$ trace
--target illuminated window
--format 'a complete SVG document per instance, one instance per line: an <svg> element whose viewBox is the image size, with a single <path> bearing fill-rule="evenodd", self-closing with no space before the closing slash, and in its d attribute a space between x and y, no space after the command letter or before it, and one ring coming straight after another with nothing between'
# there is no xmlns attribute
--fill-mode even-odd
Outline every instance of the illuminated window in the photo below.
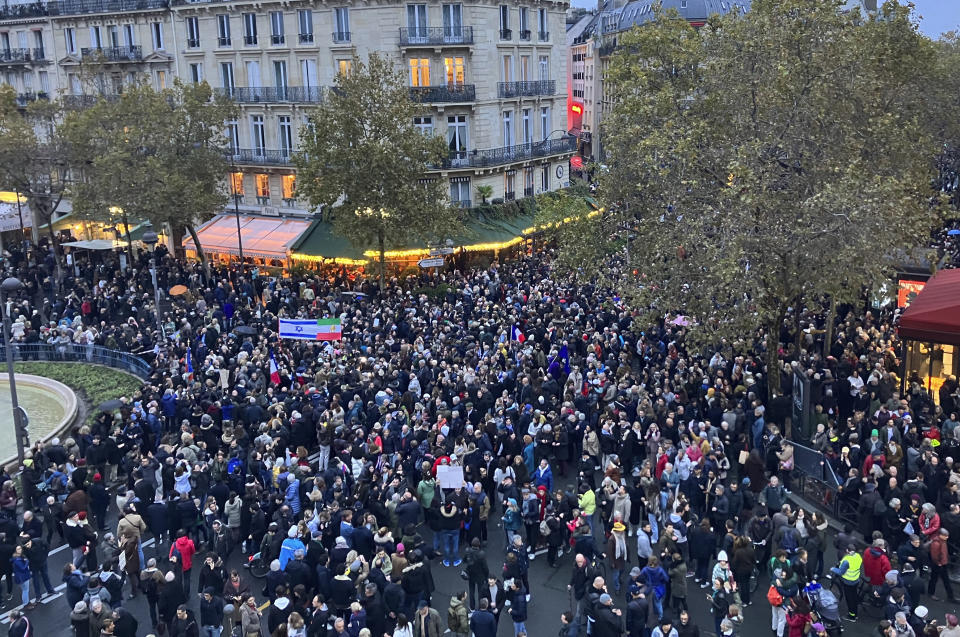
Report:
<svg viewBox="0 0 960 637"><path fill-rule="evenodd" d="M413 58L409 60L410 68L410 85L416 87L424 87L430 85L430 75L429 60L425 58Z"/></svg>
<svg viewBox="0 0 960 637"><path fill-rule="evenodd" d="M269 175L265 174L257 174L256 178L257 196L261 198L269 198L270 194Z"/></svg>
<svg viewBox="0 0 960 637"><path fill-rule="evenodd" d="M446 81L449 86L462 86L464 83L464 61L462 57L448 57L444 59Z"/></svg>
<svg viewBox="0 0 960 637"><path fill-rule="evenodd" d="M236 172L231 174L231 189L234 194L241 197L244 195L244 189L243 172Z"/></svg>
<svg viewBox="0 0 960 637"><path fill-rule="evenodd" d="M337 61L338 74L345 75L349 75L351 68L351 64L353 62L349 59L341 59Z"/></svg>
<svg viewBox="0 0 960 637"><path fill-rule="evenodd" d="M282 176L282 197L285 199L295 199L296 181L296 176L291 174Z"/></svg>

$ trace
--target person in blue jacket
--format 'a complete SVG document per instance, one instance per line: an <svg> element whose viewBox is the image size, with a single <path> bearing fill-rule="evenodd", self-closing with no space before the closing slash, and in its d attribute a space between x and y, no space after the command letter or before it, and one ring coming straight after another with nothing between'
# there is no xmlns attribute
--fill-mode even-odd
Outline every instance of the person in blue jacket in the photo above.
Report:
<svg viewBox="0 0 960 637"><path fill-rule="evenodd" d="M13 568L14 582L19 586L21 591L22 605L28 609L34 608L36 605L30 603L30 585L32 574L28 560L21 545L16 545L11 559Z"/></svg>
<svg viewBox="0 0 960 637"><path fill-rule="evenodd" d="M298 528L296 525L289 527L287 539L282 541L280 553L278 558L281 570L285 570L287 562L295 558L295 551L300 550L306 552L306 549L303 543L299 538Z"/></svg>
<svg viewBox="0 0 960 637"><path fill-rule="evenodd" d="M669 581L669 577L665 571L660 565L658 558L655 556L650 556L648 563L641 571L639 580L648 587L647 588L653 592L652 600L658 619L663 617L663 608L662 601L665 594L667 585Z"/></svg>
<svg viewBox="0 0 960 637"><path fill-rule="evenodd" d="M546 487L548 493L553 493L553 479L552 470L547 459L541 459L539 466L534 473L535 487L544 486Z"/></svg>

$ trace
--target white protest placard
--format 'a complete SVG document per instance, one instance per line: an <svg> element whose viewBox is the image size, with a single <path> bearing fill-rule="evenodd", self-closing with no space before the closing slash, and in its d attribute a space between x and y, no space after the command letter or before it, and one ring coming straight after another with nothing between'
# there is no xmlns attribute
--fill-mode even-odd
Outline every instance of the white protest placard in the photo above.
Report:
<svg viewBox="0 0 960 637"><path fill-rule="evenodd" d="M463 467L455 465L439 465L437 468L437 480L440 488L447 489L455 489L463 486L464 480Z"/></svg>

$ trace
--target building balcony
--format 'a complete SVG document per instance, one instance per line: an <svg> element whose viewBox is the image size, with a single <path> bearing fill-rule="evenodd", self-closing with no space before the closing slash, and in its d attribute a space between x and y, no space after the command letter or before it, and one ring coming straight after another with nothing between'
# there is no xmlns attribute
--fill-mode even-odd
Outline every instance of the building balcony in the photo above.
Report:
<svg viewBox="0 0 960 637"><path fill-rule="evenodd" d="M112 101L116 101L120 99L120 95L116 94L90 95L71 95L62 95L62 101L64 106L69 109L74 109L89 108L95 105L101 100Z"/></svg>
<svg viewBox="0 0 960 637"><path fill-rule="evenodd" d="M299 43L303 44L314 43L314 37L313 33L300 33L298 37L299 37Z"/></svg>
<svg viewBox="0 0 960 637"><path fill-rule="evenodd" d="M31 49L23 48L14 48L10 49L0 50L0 64L12 65L15 64L25 64L31 62Z"/></svg>
<svg viewBox="0 0 960 637"><path fill-rule="evenodd" d="M499 34L501 40L507 41L512 40L512 29L500 29Z"/></svg>
<svg viewBox="0 0 960 637"><path fill-rule="evenodd" d="M292 157L290 152L281 150L249 149L236 149L226 154L226 160L232 164L237 165L257 165L280 166L288 166L293 165Z"/></svg>
<svg viewBox="0 0 960 637"><path fill-rule="evenodd" d="M200 38L187 38L187 48L194 49L200 48Z"/></svg>
<svg viewBox="0 0 960 637"><path fill-rule="evenodd" d="M470 84L464 85L448 85L417 87L411 87L410 92L412 101L426 103L443 103L472 102L476 100L476 96L475 85Z"/></svg>
<svg viewBox="0 0 960 637"><path fill-rule="evenodd" d="M539 32L538 33L538 40L541 42L548 42L550 38L550 33L541 31Z"/></svg>
<svg viewBox="0 0 960 637"><path fill-rule="evenodd" d="M530 197L534 196L534 187L530 186L526 186L525 188L524 186L524 197Z"/></svg>
<svg viewBox="0 0 960 637"><path fill-rule="evenodd" d="M85 59L95 59L102 56L105 61L110 62L138 62L142 61L142 48L138 45L97 48L81 48L81 57Z"/></svg>
<svg viewBox="0 0 960 637"><path fill-rule="evenodd" d="M271 37L271 44L276 46L285 44L285 35L281 34L272 34Z"/></svg>
<svg viewBox="0 0 960 637"><path fill-rule="evenodd" d="M48 13L52 16L61 16L106 13L121 13L131 11L166 9L170 4L169 0L56 0L48 4Z"/></svg>
<svg viewBox="0 0 960 637"><path fill-rule="evenodd" d="M7 4L0 8L0 20L4 21L8 20L25 19L40 17L45 17L50 15L48 5L38 1L28 4Z"/></svg>
<svg viewBox="0 0 960 637"><path fill-rule="evenodd" d="M534 159L570 153L576 151L576 137L565 136L561 138L497 148L466 151L452 152L441 168L481 168L502 165Z"/></svg>
<svg viewBox="0 0 960 637"><path fill-rule="evenodd" d="M244 46L254 46L258 44L258 35L244 35Z"/></svg>
<svg viewBox="0 0 960 637"><path fill-rule="evenodd" d="M219 88L215 89L216 94L229 98L238 103L317 103L322 102L324 92L322 87L308 87L295 86L291 87L247 87Z"/></svg>
<svg viewBox="0 0 960 637"><path fill-rule="evenodd" d="M28 92L26 93L21 93L17 95L16 100L18 106L22 108L26 107L29 103L34 102L39 100L44 101L49 101L49 95L45 92Z"/></svg>
<svg viewBox="0 0 960 637"><path fill-rule="evenodd" d="M351 44L351 33L348 31L337 31L332 33L332 39L334 44Z"/></svg>
<svg viewBox="0 0 960 637"><path fill-rule="evenodd" d="M519 30L519 39L522 41L530 41L532 37L532 32L529 30Z"/></svg>
<svg viewBox="0 0 960 637"><path fill-rule="evenodd" d="M535 81L498 82L498 98L509 98L539 96L551 96L555 94L556 90L556 82L552 80Z"/></svg>
<svg viewBox="0 0 960 637"><path fill-rule="evenodd" d="M474 43L472 26L451 26L446 27L400 28L400 47L435 46L455 46L470 45Z"/></svg>
<svg viewBox="0 0 960 637"><path fill-rule="evenodd" d="M232 45L232 41L230 37L224 37L220 36L222 37L218 37L218 47L228 47Z"/></svg>

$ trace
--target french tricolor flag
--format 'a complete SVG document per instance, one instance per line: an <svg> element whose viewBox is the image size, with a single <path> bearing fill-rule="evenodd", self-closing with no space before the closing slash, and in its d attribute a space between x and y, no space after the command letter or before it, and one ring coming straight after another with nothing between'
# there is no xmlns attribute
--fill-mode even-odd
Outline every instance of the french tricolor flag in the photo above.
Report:
<svg viewBox="0 0 960 637"><path fill-rule="evenodd" d="M275 385L279 385L281 381L278 366L274 357L272 349L270 352L270 377L271 383Z"/></svg>
<svg viewBox="0 0 960 637"><path fill-rule="evenodd" d="M520 329L515 325L511 325L511 331L510 338L512 341L516 341L522 344L526 339L524 335Z"/></svg>

